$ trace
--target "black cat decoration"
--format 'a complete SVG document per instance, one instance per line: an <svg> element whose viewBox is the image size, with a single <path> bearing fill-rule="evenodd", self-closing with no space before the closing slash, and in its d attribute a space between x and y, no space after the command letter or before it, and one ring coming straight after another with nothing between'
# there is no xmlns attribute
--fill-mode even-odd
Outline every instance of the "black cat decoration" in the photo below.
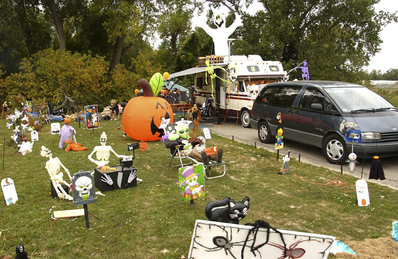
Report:
<svg viewBox="0 0 398 259"><path fill-rule="evenodd" d="M227 223L239 224L239 221L243 219L247 214L249 210L250 204L250 197L245 197L241 202L237 202L226 196L223 200L219 201L213 201L207 204L205 210L205 214L207 218L211 221L215 221Z"/></svg>

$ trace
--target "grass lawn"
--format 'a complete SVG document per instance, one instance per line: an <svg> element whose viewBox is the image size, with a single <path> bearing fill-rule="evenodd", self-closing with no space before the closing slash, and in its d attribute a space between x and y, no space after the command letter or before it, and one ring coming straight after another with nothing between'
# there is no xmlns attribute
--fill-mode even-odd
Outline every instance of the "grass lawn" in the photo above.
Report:
<svg viewBox="0 0 398 259"><path fill-rule="evenodd" d="M205 181L206 198L196 200L192 208L188 202L183 202L180 197L177 167L169 168L169 153L161 141L149 142L147 151L135 151L134 165L138 171L138 177L144 181L136 187L105 192L105 197L97 195L97 202L88 205L90 228L86 228L84 218L53 220L48 210L66 210L82 208L83 206L74 207L72 201L53 199L50 194L50 179L45 166L48 159L40 156L40 150L43 145L51 149L54 157L58 157L73 175L80 170L93 172L95 165L86 158L99 143L100 134L105 131L108 137L107 145L111 145L117 154L132 155L126 145L137 142L128 137L123 137L123 130L116 130L122 121L101 121L100 129L89 130L75 122L71 124L77 131L77 141L89 149L80 153L75 151L66 152L58 147L59 135L50 135L50 125L46 125L39 134L39 141L34 144L32 153L22 156L15 147L9 146L11 131L5 127L6 121L2 118L0 125L1 152L4 157L4 169L0 167L0 179L9 177L14 180L19 199L15 205L0 204L0 257L14 258L16 245L23 244L30 258L176 258L187 257L195 221L199 219L206 220L205 207L210 201L222 199L227 196L239 202L246 196L251 198L250 211L240 224L253 223L257 220L268 221L273 228L330 235L343 242L391 236L391 222L397 219L398 194L396 190L369 182L370 206L364 207L357 206L355 187L356 178L311 165L300 163L293 159L289 163L290 174L278 175L282 161L276 162L276 154L214 135L207 146L218 146L224 149L224 160L227 164L227 172L225 177ZM110 165L119 164L118 160L112 153Z"/></svg>

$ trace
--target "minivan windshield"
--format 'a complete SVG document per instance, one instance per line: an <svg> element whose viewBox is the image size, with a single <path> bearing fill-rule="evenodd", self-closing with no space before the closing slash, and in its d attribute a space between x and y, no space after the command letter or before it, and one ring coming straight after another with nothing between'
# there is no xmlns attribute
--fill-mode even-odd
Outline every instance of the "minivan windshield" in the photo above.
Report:
<svg viewBox="0 0 398 259"><path fill-rule="evenodd" d="M344 112L350 112L354 113L359 112L374 112L396 108L383 98L377 94L365 87L350 87L344 88L338 87L340 88L323 88L332 98L340 108Z"/></svg>

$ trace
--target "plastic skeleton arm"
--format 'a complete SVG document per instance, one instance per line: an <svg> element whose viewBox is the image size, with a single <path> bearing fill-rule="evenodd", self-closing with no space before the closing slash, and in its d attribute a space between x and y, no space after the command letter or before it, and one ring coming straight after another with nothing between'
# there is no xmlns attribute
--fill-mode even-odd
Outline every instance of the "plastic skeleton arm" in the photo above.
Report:
<svg viewBox="0 0 398 259"><path fill-rule="evenodd" d="M64 170L67 174L71 182L72 180L72 178L69 171L62 163L58 158L59 157L55 158L56 159L58 160L59 164Z"/></svg>

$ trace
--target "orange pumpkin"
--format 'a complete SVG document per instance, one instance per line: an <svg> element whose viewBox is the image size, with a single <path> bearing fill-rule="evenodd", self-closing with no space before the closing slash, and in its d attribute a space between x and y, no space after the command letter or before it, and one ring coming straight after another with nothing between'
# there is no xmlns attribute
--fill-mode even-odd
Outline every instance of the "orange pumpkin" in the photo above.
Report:
<svg viewBox="0 0 398 259"><path fill-rule="evenodd" d="M65 124L70 124L71 123L71 119L69 118L65 118L64 121Z"/></svg>
<svg viewBox="0 0 398 259"><path fill-rule="evenodd" d="M141 151L145 151L148 147L148 143L144 142L139 142L139 150Z"/></svg>
<svg viewBox="0 0 398 259"><path fill-rule="evenodd" d="M154 97L151 87L146 79L141 78L137 83L139 87L143 89L144 95L130 99L123 111L122 123L125 133L133 139L141 141L153 141L160 140L164 134L164 130L159 128L162 122L162 118L169 119L171 124L174 120L174 115L171 106L164 98Z"/></svg>

